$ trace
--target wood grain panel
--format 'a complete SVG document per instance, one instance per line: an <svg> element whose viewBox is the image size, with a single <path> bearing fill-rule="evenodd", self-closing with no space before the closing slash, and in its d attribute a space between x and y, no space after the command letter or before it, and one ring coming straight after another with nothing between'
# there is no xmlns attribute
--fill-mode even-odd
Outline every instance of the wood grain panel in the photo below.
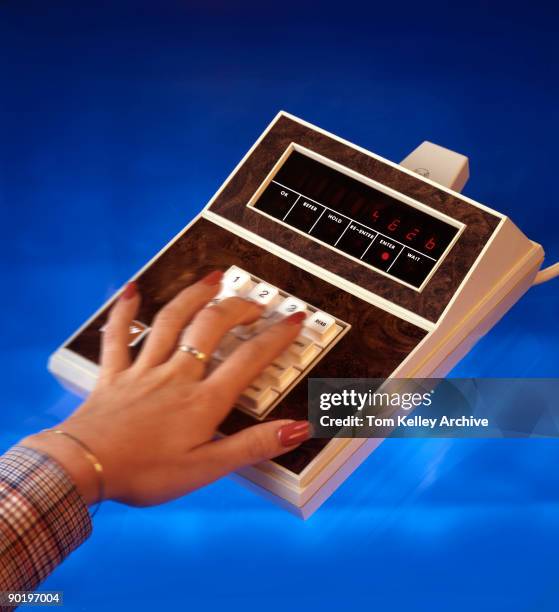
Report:
<svg viewBox="0 0 559 612"><path fill-rule="evenodd" d="M284 116L278 120L213 203L210 210L346 279L391 301L431 321L437 320L499 223L500 219L460 198L428 184L421 180ZM456 244L421 293L409 288L366 267L361 267L342 255L259 214L246 205L279 158L292 141L419 201L464 223L467 227Z"/></svg>
<svg viewBox="0 0 559 612"><path fill-rule="evenodd" d="M318 377L386 377L398 366L425 335L425 331L361 300L204 219L200 219L150 265L137 280L142 297L142 304L138 319L150 325L157 311L182 289L213 269L225 269L231 265L236 265L282 289L351 324L353 329L313 368L312 375ZM99 330L106 321L108 307L71 342L65 347L98 364L101 334ZM304 380L295 387L269 416L269 420L280 418L307 419L307 384ZM295 473L300 473L324 448L327 440L311 440L289 454L279 458L277 462ZM223 433L232 433L256 423L255 419L234 409L222 426ZM137 354L141 344L132 351Z"/></svg>

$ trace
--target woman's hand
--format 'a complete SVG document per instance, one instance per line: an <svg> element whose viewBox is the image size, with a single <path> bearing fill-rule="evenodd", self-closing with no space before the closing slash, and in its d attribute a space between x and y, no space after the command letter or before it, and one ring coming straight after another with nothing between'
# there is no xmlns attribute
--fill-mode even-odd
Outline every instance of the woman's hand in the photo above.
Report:
<svg viewBox="0 0 559 612"><path fill-rule="evenodd" d="M257 336L245 343L206 378L206 364L191 354L176 350L183 330L187 329L181 341L209 355L213 353L225 334L236 325L251 323L261 315L261 306L234 296L209 307L209 302L219 291L222 272L216 271L182 291L158 313L151 332L135 361L131 363L128 345L129 326L137 314L141 298L134 283L129 284L112 308L103 338L99 381L93 392L77 411L58 427L79 439L89 447L103 466L106 498L137 506L158 504L183 495L243 466L256 463L291 450L310 436L309 422L284 420L258 424L226 438L214 439L218 427L230 411L235 400L257 375L292 343L299 333L304 314L297 313L269 327ZM98 501L98 480L93 467L77 444L68 438L46 431L27 438L20 443L44 451L64 466L89 505Z"/></svg>

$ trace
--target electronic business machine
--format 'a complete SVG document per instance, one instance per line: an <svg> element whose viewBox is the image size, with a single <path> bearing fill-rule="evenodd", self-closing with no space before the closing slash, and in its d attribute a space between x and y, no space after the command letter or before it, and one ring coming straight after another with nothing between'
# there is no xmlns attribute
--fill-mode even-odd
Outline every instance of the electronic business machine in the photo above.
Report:
<svg viewBox="0 0 559 612"><path fill-rule="evenodd" d="M212 269L225 269L221 296L240 295L261 301L266 307L263 317L303 310L308 314L299 339L245 391L220 430L225 435L270 418L307 419L307 377L349 377L372 378L442 377L533 284L559 274L557 265L538 273L544 254L542 247L530 240L504 215L459 194L468 177L468 158L426 141L398 165L286 113L280 111L201 213L134 276L142 295L141 311L130 330L130 344L136 353L146 336L156 312L182 289ZM311 439L283 457L241 470L239 477L259 492L268 495L306 519L382 441L377 439ZM95 386L102 329L114 297L107 303L50 357L49 368L69 389L85 394ZM230 332L212 358L214 366L250 337L255 328L240 328Z"/></svg>

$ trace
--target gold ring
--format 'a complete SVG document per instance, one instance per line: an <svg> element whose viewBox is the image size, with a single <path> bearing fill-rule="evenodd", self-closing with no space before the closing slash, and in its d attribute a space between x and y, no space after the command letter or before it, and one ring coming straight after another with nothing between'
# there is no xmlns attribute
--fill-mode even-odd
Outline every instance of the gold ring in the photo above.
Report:
<svg viewBox="0 0 559 612"><path fill-rule="evenodd" d="M201 351L190 345L185 344L181 344L178 346L178 350L187 354L191 355L196 359L204 363L205 363L209 360L209 356L205 353Z"/></svg>

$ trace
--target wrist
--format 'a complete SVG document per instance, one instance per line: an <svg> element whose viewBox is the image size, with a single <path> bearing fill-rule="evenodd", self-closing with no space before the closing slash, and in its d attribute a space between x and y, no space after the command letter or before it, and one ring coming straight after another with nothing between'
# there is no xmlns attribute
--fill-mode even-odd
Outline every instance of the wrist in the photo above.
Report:
<svg viewBox="0 0 559 612"><path fill-rule="evenodd" d="M20 441L20 445L35 449L47 455L55 461L65 470L88 507L99 502L99 475L80 447L70 439L65 436L55 434L49 431L45 431L27 437Z"/></svg>

